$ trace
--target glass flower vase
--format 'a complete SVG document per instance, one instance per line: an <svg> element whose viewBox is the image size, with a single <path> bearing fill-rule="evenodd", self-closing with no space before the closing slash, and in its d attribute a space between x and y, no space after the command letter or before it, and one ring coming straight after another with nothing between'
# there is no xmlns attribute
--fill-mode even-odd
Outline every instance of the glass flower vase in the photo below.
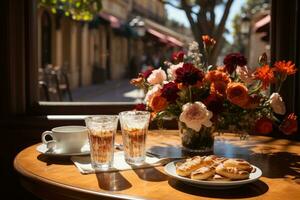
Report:
<svg viewBox="0 0 300 200"><path fill-rule="evenodd" d="M184 122L178 122L178 124L180 135L183 150L193 153L206 153L213 152L214 139L213 128L209 127L202 126L199 132L192 129L187 127Z"/></svg>

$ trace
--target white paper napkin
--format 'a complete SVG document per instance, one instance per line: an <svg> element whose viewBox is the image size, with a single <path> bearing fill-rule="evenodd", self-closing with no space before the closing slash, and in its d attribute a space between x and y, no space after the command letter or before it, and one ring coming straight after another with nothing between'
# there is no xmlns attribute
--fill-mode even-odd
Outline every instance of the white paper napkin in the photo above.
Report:
<svg viewBox="0 0 300 200"><path fill-rule="evenodd" d="M163 165L171 161L170 158L162 158L152 157L146 156L146 159L144 164L138 166L130 165L125 161L124 156L124 151L118 151L120 152L115 152L114 156L114 160L112 168L103 171L107 172L118 171L128 170L142 168L146 168ZM96 173L96 172L92 167L91 163L90 156L72 156L71 159L75 165L82 174L87 174ZM97 172L102 172L101 170L97 170Z"/></svg>

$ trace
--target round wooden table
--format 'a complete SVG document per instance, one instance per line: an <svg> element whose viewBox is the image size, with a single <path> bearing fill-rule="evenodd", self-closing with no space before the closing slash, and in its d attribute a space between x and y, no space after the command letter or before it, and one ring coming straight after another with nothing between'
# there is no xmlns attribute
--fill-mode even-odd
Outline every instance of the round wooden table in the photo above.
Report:
<svg viewBox="0 0 300 200"><path fill-rule="evenodd" d="M251 136L246 140L241 140L237 137L230 134L226 134L216 137L214 148L214 154L222 156L243 158L260 168L263 172L263 176L258 181L234 189L218 190L202 189L188 185L167 176L164 172L162 166L153 168L149 168L116 172L82 175L68 158L49 157L41 154L36 151L37 145L30 146L19 153L14 160L14 165L20 176L20 180L23 186L31 192L43 199L164 199L168 200L173 199L187 200L200 199L210 199L215 198L220 199L263 199L265 200L300 199L300 143L282 139L277 139L260 136ZM163 154L179 154L177 146L180 142L177 131L160 131L150 131L148 135L147 142L148 147ZM116 140L121 142L121 136L117 135Z"/></svg>

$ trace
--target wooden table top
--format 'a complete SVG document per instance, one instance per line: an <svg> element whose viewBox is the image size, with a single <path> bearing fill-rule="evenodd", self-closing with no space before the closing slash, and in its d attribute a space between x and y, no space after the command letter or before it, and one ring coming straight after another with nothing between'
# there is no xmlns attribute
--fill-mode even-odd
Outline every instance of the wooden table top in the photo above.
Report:
<svg viewBox="0 0 300 200"><path fill-rule="evenodd" d="M282 139L277 139L260 136L250 136L248 140L241 140L237 137L230 134L215 137L214 154L222 156L242 158L259 167L264 172L259 181L236 188L223 190L216 190L202 189L190 186L167 176L164 172L162 166L158 167L117 172L82 175L72 163L69 158L48 157L37 152L36 148L38 144L29 147L20 152L16 157L14 163L15 168L20 175L21 182L25 188L43 199L100 199L141 199L178 199L182 200L205 199L263 199L265 200L300 199L300 143ZM180 143L177 131L152 131L148 133L147 146L162 153L174 154L178 153L178 148L174 147ZM121 138L118 134L116 140L120 142Z"/></svg>

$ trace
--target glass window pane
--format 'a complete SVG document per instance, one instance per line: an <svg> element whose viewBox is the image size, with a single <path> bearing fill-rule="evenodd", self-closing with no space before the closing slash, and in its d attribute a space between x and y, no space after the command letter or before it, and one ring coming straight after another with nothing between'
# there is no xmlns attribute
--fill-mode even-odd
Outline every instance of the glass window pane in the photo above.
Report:
<svg viewBox="0 0 300 200"><path fill-rule="evenodd" d="M210 35L220 44L215 47L213 56L210 60L211 64L222 65L224 57L231 52L240 52L247 57L249 69L254 69L257 65L257 58L265 51L270 56L270 5L269 0L233 1L229 0L223 1L191 1L188 5L179 4L180 1L172 0L170 4L165 4L161 1L123 0L116 1L102 0L102 9L90 19L88 15L80 18L66 8L60 9L54 5L40 5L38 9L38 51L39 77L39 101L90 102L142 102L145 95L143 91L130 84L131 79L137 77L139 73L151 68L156 69L160 67L167 69L163 62L171 59L173 53L181 50L186 51L188 43L194 40L202 45L201 35Z"/></svg>

